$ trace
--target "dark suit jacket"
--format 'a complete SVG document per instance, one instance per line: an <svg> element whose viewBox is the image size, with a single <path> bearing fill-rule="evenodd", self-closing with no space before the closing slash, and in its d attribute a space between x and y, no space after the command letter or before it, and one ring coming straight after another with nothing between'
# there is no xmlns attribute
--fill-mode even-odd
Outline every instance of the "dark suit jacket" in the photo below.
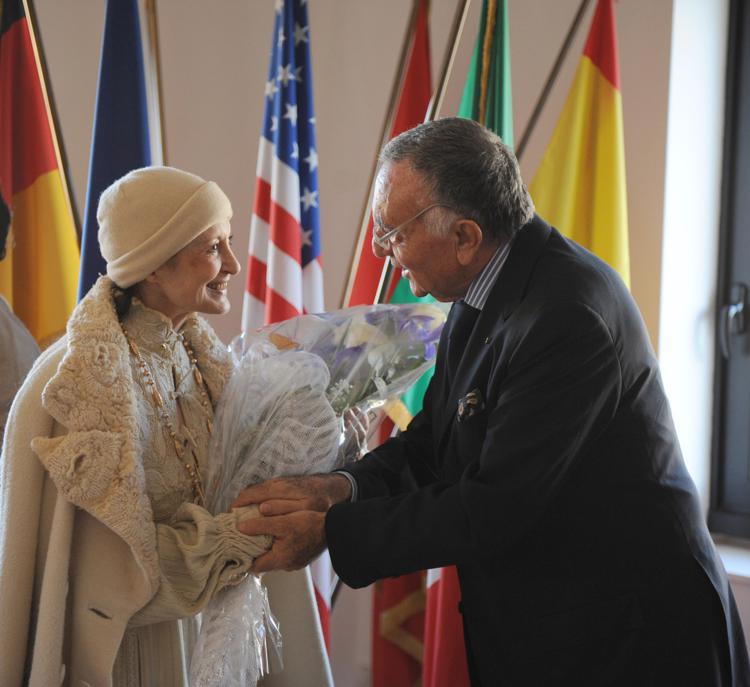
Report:
<svg viewBox="0 0 750 687"><path fill-rule="evenodd" d="M453 564L458 566L470 667L475 683L485 685L747 685L749 680L744 640L727 580L706 528L695 489L683 463L654 353L635 303L615 271L537 217L520 231L487 302L469 334L455 333L458 304L453 307L442 336L434 375L423 409L406 431L349 468L359 484L359 501L334 506L326 517L326 535L335 570L349 586L360 587L384 577ZM477 402L459 418L458 404L471 393Z"/></svg>

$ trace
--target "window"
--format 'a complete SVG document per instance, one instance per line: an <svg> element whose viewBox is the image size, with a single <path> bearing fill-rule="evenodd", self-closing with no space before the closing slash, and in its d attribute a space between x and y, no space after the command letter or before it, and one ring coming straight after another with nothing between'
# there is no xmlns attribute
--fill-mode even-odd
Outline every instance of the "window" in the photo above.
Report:
<svg viewBox="0 0 750 687"><path fill-rule="evenodd" d="M717 314L717 341L715 367L713 441L709 527L716 533L750 539L750 295L750 137L750 7L742 0L732 0L730 11L727 70L727 84L721 228Z"/></svg>

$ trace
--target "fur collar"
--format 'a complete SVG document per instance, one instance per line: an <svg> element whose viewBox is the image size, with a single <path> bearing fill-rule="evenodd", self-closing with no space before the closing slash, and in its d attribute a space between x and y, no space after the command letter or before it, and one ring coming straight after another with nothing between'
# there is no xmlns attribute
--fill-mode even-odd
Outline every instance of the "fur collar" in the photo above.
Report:
<svg viewBox="0 0 750 687"><path fill-rule="evenodd" d="M155 592L158 586L159 574L155 527L149 500L146 493L144 471L136 443L138 422L135 392L136 384L131 373L130 354L115 311L112 293L115 284L103 275L73 312L67 327L67 350L58 370L45 387L42 397L43 406L67 433L59 437L36 437L31 445L62 494L72 503L93 515L119 536L129 545ZM226 349L208 324L196 315L190 315L182 331L193 349L215 405L231 369L231 362Z"/></svg>

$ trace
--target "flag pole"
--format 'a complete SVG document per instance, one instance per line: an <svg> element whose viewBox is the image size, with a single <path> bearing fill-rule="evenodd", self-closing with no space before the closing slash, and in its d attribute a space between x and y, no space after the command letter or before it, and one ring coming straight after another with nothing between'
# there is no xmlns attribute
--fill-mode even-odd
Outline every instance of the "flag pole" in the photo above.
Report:
<svg viewBox="0 0 750 687"><path fill-rule="evenodd" d="M471 0L462 0L458 4L455 12L453 22L449 36L449 47L445 54L437 87L434 92L425 117L425 122L434 120L442 106L446 94L448 81L451 73L465 24ZM389 259L384 262L377 293L376 303L385 303L393 277L393 265ZM370 216L366 214L364 227ZM368 202L365 212L369 211L369 195ZM371 186L374 186L374 172Z"/></svg>
<svg viewBox="0 0 750 687"><path fill-rule="evenodd" d="M156 0L145 0L145 7L147 18L149 54L148 66L150 73L150 83L155 86L159 124L161 156L163 165L167 165L167 144L165 126L164 122L162 76L158 25L157 16Z"/></svg>
<svg viewBox="0 0 750 687"><path fill-rule="evenodd" d="M441 109L446 94L448 81L450 76L463 32L471 0L463 0L457 7L454 16L453 24L449 35L450 45L450 49L446 52L441 69L438 85L428 107L428 111L425 117L425 122L433 120Z"/></svg>
<svg viewBox="0 0 750 687"><path fill-rule="evenodd" d="M35 58L36 66L42 90L49 126L52 133L53 144L65 198L76 232L79 248L81 241L81 225L74 196L71 194L68 180L70 176L67 156L60 135L59 119L52 91L49 85L48 69L41 42L37 37L37 29L36 14L32 0L22 0L27 18L30 39Z"/></svg>
<svg viewBox="0 0 750 687"><path fill-rule="evenodd" d="M529 139L534 129L558 76L561 67L582 21L590 0L581 0L581 2L556 59L545 83L516 150L516 157L520 161Z"/></svg>
<svg viewBox="0 0 750 687"><path fill-rule="evenodd" d="M360 256L363 250L368 250L364 244L370 217L370 200L374 191L379 152L382 147L389 139L396 113L398 98L406 75L408 54L412 44L420 0L413 0L412 9L403 39L398 62L399 67L393 82L380 137L380 142L371 169L370 182L361 215L360 228L357 241L350 260L350 269L342 303L343 308L349 301L354 284Z"/></svg>

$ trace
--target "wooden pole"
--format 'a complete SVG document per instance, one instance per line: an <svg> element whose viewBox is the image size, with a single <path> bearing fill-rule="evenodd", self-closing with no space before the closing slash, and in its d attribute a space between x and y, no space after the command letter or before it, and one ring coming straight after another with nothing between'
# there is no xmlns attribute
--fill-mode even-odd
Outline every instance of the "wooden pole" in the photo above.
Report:
<svg viewBox="0 0 750 687"><path fill-rule="evenodd" d="M418 0L414 0L410 20L402 46L397 77L394 81L387 112L381 136L381 143L372 168L370 185L362 215L361 227L356 248L352 260L349 279L342 306L346 305L350 295L361 251L369 248L362 246L369 222L371 198L373 194L380 148L389 140L396 112L396 106L406 72L406 64L417 14ZM441 70L438 87L435 91L428 107L425 121L431 121L439 110L443 101L448 80L458 46L468 10L470 0L461 0L455 14L450 36L450 48L446 53ZM378 288L376 303L381 302L386 293L391 273L389 269L390 261L385 261ZM331 609L336 604L342 581L337 580L332 594Z"/></svg>
<svg viewBox="0 0 750 687"><path fill-rule="evenodd" d="M73 221L80 248L81 236L81 225L75 199L71 193L68 178L70 177L68 163L62 139L60 135L59 119L52 91L49 84L47 65L41 43L37 37L36 22L36 15L33 4L33 0L23 0L29 33L45 104L60 176L67 205Z"/></svg>
<svg viewBox="0 0 750 687"><path fill-rule="evenodd" d="M413 0L412 9L402 43L397 72L393 82L380 137L380 142L371 167L370 182L361 215L360 228L357 241L351 258L349 275L342 302L344 308L349 301L354 284L361 254L363 250L369 250L369 247L364 245L370 218L370 204L374 189L380 148L389 140L395 117L399 95L406 75L407 60L412 44L419 0Z"/></svg>
<svg viewBox="0 0 750 687"><path fill-rule="evenodd" d="M425 118L425 122L434 120L442 107L448 83L462 35L471 0L462 0L457 5L452 26L449 35L449 47L445 53L438 83L431 100ZM376 302L383 303L389 293L394 271L393 266L390 260L385 259L378 288ZM373 186L375 180L374 175L371 186ZM369 197L367 210L369 213Z"/></svg>
<svg viewBox="0 0 750 687"><path fill-rule="evenodd" d="M447 90L447 86L461 39L471 1L472 0L462 0L458 5L455 12L453 22L449 36L450 47L445 53L438 84L426 114L425 121L433 121L442 108L443 101Z"/></svg>
<svg viewBox="0 0 750 687"><path fill-rule="evenodd" d="M149 62L148 66L150 73L149 77L155 88L149 89L156 98L157 106L156 110L158 113L162 163L164 165L168 164L167 157L167 144L163 104L164 100L163 94L160 50L156 0L145 0L145 7L147 18L149 53Z"/></svg>
<svg viewBox="0 0 750 687"><path fill-rule="evenodd" d="M527 144L559 74L560 69L576 34L588 6L590 0L582 0L551 70L545 83L516 150L516 157L520 161Z"/></svg>

